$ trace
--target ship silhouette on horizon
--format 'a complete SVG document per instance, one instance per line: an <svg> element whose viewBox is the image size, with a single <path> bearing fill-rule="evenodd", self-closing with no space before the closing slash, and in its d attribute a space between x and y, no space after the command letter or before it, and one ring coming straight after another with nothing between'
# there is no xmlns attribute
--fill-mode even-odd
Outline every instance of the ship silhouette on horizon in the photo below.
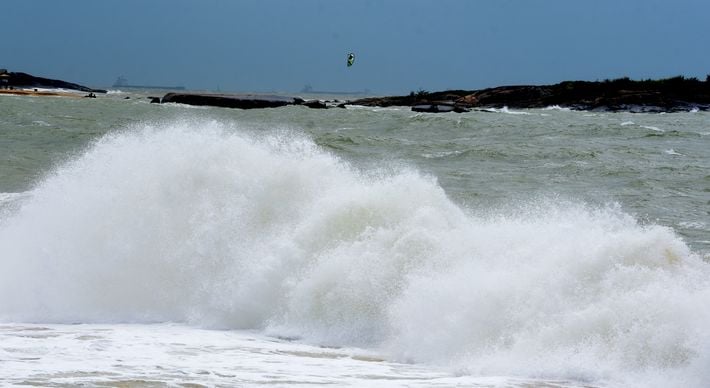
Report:
<svg viewBox="0 0 710 388"><path fill-rule="evenodd" d="M129 84L127 79L123 76L119 76L111 87L120 88L146 89L158 89L181 90L185 90L185 86L165 86L143 85L133 85Z"/></svg>

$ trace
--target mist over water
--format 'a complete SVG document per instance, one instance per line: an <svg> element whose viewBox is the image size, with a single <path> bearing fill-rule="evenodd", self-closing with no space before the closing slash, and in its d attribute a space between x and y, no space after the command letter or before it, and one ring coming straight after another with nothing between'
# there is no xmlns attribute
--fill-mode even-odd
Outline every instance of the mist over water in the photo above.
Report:
<svg viewBox="0 0 710 388"><path fill-rule="evenodd" d="M359 166L319 146L312 136L293 130L257 131L224 121L194 120L139 125L106 134L51 171L24 195L3 200L11 204L0 220L0 243L3 269L0 273L0 320L10 322L79 323L130 323L179 322L206 328L259 330L269 334L327 346L355 346L379 350L391 360L442 365L463 373L635 383L648 386L701 386L710 379L707 366L710 361L710 266L672 228L639 220L615 204L592 204L553 195L533 197L486 211L452 200L435 176L398 163Z"/></svg>

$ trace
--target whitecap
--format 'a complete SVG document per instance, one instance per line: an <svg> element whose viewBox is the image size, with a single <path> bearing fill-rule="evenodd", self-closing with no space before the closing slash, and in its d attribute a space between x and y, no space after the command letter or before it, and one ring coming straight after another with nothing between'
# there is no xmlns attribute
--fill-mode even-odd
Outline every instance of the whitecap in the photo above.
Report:
<svg viewBox="0 0 710 388"><path fill-rule="evenodd" d="M375 348L389 359L443 365L476 375L549 376L612 382L609 386L629 386L623 382L636 381L642 387L657 375L668 381L696 381L706 375L710 351L710 267L671 228L639 222L617 206L596 207L557 200L532 200L516 209L481 215L455 204L434 178L413 169L360 170L324 150L304 135L280 132L259 134L219 123L201 121L139 126L132 131L112 132L38 183L30 198L0 226L0 320L10 322L176 322L205 327L254 330L329 346Z"/></svg>
<svg viewBox="0 0 710 388"><path fill-rule="evenodd" d="M449 156L454 156L459 155L465 152L465 150L459 150L455 151L444 151L432 153L428 153L422 154L423 157L428 159L432 159L443 158Z"/></svg>
<svg viewBox="0 0 710 388"><path fill-rule="evenodd" d="M507 106L502 107L504 108L485 108L482 110L489 112L497 113L501 113L515 115L530 115L530 113L528 112L518 111L514 111L510 110Z"/></svg>
<svg viewBox="0 0 710 388"><path fill-rule="evenodd" d="M567 111L571 111L571 109L567 107L562 107L558 105L551 105L553 106L549 106L542 109L545 110L552 110Z"/></svg>
<svg viewBox="0 0 710 388"><path fill-rule="evenodd" d="M29 192L0 192L0 205L20 199L29 195Z"/></svg>
<svg viewBox="0 0 710 388"><path fill-rule="evenodd" d="M693 229L697 229L702 230L707 228L707 224L705 222L697 221L684 221L677 224L680 226L684 228Z"/></svg>
<svg viewBox="0 0 710 388"><path fill-rule="evenodd" d="M650 126L642 125L639 127L643 128L658 132L665 132L664 130L654 126Z"/></svg>
<svg viewBox="0 0 710 388"><path fill-rule="evenodd" d="M165 107L169 109L174 108L194 109L199 110L208 110L213 108L211 106L201 105L193 105L181 103L167 102L169 103L164 103L158 104L162 107ZM150 103L149 101L145 100L140 100L141 103L146 103L146 104Z"/></svg>

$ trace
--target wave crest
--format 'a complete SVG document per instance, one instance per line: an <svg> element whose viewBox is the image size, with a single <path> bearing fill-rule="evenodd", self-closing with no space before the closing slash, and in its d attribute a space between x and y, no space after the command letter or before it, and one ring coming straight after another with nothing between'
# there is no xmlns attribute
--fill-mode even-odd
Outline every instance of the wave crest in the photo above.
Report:
<svg viewBox="0 0 710 388"><path fill-rule="evenodd" d="M358 345L380 348L399 359L455 365L474 372L600 378L628 371L695 371L681 376L702 376L702 361L708 359L710 340L704 333L710 321L710 266L692 252L672 230L657 225L642 225L616 207L598 208L557 200L533 201L515 211L494 215L478 216L450 201L435 179L409 169L362 172L318 148L311 140L287 131L256 135L217 122L149 126L108 136L40 182L19 208L0 223L3 270L0 274L0 319L15 321L66 322L129 322L180 321L210 327L258 329L333 345Z"/></svg>

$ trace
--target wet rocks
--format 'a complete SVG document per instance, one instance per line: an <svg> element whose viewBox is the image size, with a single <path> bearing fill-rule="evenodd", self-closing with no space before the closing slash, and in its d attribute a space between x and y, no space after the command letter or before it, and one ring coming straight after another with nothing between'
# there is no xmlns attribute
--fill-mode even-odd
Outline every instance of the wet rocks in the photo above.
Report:
<svg viewBox="0 0 710 388"><path fill-rule="evenodd" d="M507 86L477 90L453 90L438 92L421 91L404 96L376 97L361 99L348 102L349 105L377 106L411 106L413 111L424 112L451 112L464 111L470 108L542 108L556 105L577 110L627 111L632 112L666 112L710 109L710 80L701 81L697 79L679 76L667 79L636 81L625 78L595 82L581 81L568 81L553 85L537 86L533 85Z"/></svg>
<svg viewBox="0 0 710 388"><path fill-rule="evenodd" d="M233 108L246 109L273 108L294 105L299 105L311 108L323 109L328 107L325 104L317 100L311 100L307 101L297 97L292 97L273 95L241 94L222 94L200 93L177 93L173 92L165 95L160 102L165 103L177 103L201 106L209 106Z"/></svg>

